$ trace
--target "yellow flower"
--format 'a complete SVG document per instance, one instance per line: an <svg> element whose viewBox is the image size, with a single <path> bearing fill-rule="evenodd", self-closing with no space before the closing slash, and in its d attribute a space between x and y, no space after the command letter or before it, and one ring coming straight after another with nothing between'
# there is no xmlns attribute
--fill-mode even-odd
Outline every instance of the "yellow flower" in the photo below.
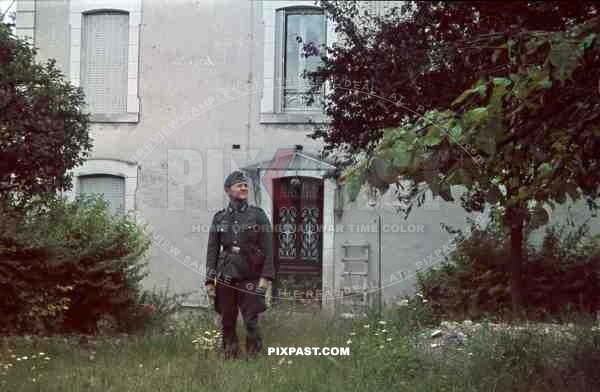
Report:
<svg viewBox="0 0 600 392"><path fill-rule="evenodd" d="M386 321L381 320L380 322L379 320L379 324L384 325L386 325Z"/></svg>
<svg viewBox="0 0 600 392"><path fill-rule="evenodd" d="M353 341L349 339L346 343L347 344L351 344L352 342Z"/></svg>
<svg viewBox="0 0 600 392"><path fill-rule="evenodd" d="M365 327L363 328L369 328L370 327L369 324L367 324L363 326Z"/></svg>
<svg viewBox="0 0 600 392"><path fill-rule="evenodd" d="M351 332L350 335L350 336L354 336L357 334L355 332Z"/></svg>

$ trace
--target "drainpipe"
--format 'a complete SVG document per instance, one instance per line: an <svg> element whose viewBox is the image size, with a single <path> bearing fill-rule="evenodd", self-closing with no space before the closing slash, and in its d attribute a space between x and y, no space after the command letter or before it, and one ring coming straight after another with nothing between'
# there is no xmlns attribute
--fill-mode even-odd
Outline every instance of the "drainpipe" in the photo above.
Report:
<svg viewBox="0 0 600 392"><path fill-rule="evenodd" d="M383 307L382 282L382 217L378 209L376 209L377 203L375 192L372 188L369 193L368 205L376 210L378 227L377 234L378 249L377 260L377 266L378 278L377 285L378 289L377 302L377 310L380 317L382 315Z"/></svg>
<svg viewBox="0 0 600 392"><path fill-rule="evenodd" d="M255 37L254 33L255 25L255 5L254 0L250 0L250 31L248 35L250 40L249 61L249 66L248 79L247 83L252 85L254 76L253 74L254 70L254 59ZM254 100L253 94L249 94L248 99L249 99L246 129L246 151L250 150L250 145L252 121L253 108Z"/></svg>
<svg viewBox="0 0 600 392"><path fill-rule="evenodd" d="M378 311L380 316L382 315L383 307L382 283L382 216L378 212Z"/></svg>

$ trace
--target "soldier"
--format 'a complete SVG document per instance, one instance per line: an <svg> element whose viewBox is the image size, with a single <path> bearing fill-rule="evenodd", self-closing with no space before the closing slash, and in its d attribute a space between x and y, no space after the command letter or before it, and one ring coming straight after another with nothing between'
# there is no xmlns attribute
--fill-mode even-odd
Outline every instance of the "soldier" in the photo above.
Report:
<svg viewBox="0 0 600 392"><path fill-rule="evenodd" d="M240 352L236 329L236 323L239 309L242 315L246 329L246 351L249 357L254 357L262 348L262 339L258 326L258 315L266 310L265 293L274 277L274 270L272 252L272 230L268 217L261 208L248 205L248 179L242 171L234 171L225 179L224 188L230 199L228 207L215 213L209 234L206 267L207 275L205 284L209 298L222 318L223 348L226 358L237 358Z"/></svg>

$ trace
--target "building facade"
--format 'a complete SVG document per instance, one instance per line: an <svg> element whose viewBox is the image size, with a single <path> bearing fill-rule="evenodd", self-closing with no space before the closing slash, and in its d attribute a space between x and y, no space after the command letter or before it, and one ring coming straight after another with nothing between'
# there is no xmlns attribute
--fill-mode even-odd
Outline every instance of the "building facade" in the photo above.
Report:
<svg viewBox="0 0 600 392"><path fill-rule="evenodd" d="M308 303L306 291L325 298L321 305L329 312L344 308L341 293L369 291L366 302L380 297L388 303L403 293L414 291L414 273L439 261L452 247L452 237L440 228L442 223L464 228L466 214L458 205L427 197L424 207L414 210L406 220L396 212L392 192L378 199L373 207L365 190L351 203L338 180L335 163L323 158L320 142L307 136L316 125L327 121L318 105L309 105L303 94L307 87L301 73L317 66L319 61L302 56L302 43L309 41L331 45L336 40L334 25L312 1L206 0L17 0L17 34L37 46L39 61L54 58L66 77L85 91L87 107L92 119L93 152L84 165L73 170L75 181L70 197L83 193L100 192L108 199L115 214L133 213L151 239L150 274L145 283L149 288L167 285L178 293L192 291L191 303L204 303L202 270L204 266L209 225L215 212L227 205L222 184L226 175L234 169L244 169L252 179L252 202L262 207L279 230L274 234L275 254L280 267L279 297L294 297L297 288ZM394 2L364 2L363 6L373 12L381 12ZM359 307L364 295L354 295L351 302Z"/></svg>

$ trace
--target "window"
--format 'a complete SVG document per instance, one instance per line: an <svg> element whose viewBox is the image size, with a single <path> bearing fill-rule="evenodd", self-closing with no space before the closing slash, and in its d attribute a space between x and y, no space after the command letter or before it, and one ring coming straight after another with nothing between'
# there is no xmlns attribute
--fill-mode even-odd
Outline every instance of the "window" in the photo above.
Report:
<svg viewBox="0 0 600 392"><path fill-rule="evenodd" d="M276 107L278 112L311 111L320 111L321 95L317 96L312 104L308 104L307 92L310 88L310 81L303 77L304 71L315 71L321 63L320 55L306 57L304 53L304 44L312 43L320 47L326 44L326 19L322 9L311 7L292 7L278 10L276 22L276 48L275 52L277 68L276 73L276 80L281 82L281 88L275 89L276 95Z"/></svg>
<svg viewBox="0 0 600 392"><path fill-rule="evenodd" d="M112 213L123 215L125 212L125 179L122 177L110 175L87 175L79 177L79 194L100 194L109 202Z"/></svg>
<svg viewBox="0 0 600 392"><path fill-rule="evenodd" d="M115 11L104 12L84 13L83 17L81 51L81 84L86 96L86 103L91 114L114 114L127 112L128 80L129 19L129 14L125 12Z"/></svg>

